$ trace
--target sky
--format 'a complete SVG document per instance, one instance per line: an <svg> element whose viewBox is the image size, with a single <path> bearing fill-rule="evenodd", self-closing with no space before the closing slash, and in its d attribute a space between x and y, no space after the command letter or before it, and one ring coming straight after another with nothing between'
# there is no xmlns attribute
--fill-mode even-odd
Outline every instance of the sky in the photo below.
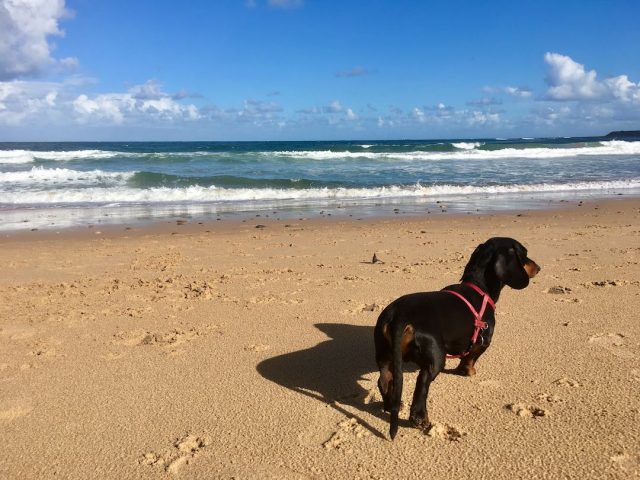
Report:
<svg viewBox="0 0 640 480"><path fill-rule="evenodd" d="M551 137L601 135L613 130L640 129L640 3L636 0L527 1L325 0L194 0L183 2L163 0L0 0L0 141L309 140Z"/></svg>

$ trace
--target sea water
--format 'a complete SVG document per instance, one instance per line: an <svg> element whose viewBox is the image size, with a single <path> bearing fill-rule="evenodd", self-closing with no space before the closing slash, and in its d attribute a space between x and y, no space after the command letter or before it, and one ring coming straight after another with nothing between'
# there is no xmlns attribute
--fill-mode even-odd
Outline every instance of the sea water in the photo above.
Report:
<svg viewBox="0 0 640 480"><path fill-rule="evenodd" d="M554 139L491 139L301 142L198 142L0 143L0 230L60 228L90 224L127 223L174 218L222 219L248 215L278 217L325 215L360 217L369 215L382 216L403 213L423 215L443 212L481 212L541 208L563 201L603 198L620 195L640 195L640 141L609 140L602 138L558 138Z"/></svg>

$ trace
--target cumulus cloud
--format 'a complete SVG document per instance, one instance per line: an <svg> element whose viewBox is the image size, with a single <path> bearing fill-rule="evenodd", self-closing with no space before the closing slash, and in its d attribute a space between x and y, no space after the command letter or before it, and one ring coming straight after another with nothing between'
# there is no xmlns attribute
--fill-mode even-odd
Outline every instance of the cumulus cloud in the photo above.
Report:
<svg viewBox="0 0 640 480"><path fill-rule="evenodd" d="M346 118L351 121L357 120L358 119L358 115L354 113L352 109L351 108L347 108L345 114L346 112Z"/></svg>
<svg viewBox="0 0 640 480"><path fill-rule="evenodd" d="M266 102L258 100L248 99L243 102L243 107L239 109L231 109L226 111L227 114L231 114L231 116L225 115L222 117L218 116L218 118L227 121L245 123L249 123L259 127L277 125L283 122L279 115L284 110L281 106L274 102Z"/></svg>
<svg viewBox="0 0 640 480"><path fill-rule="evenodd" d="M548 66L548 73L546 80L549 86L547 93L548 98L554 100L584 100L601 98L606 92L604 86L596 80L596 70L586 71L583 65L576 62L567 56L556 53L551 53L547 52L544 57L545 61Z"/></svg>
<svg viewBox="0 0 640 480"><path fill-rule="evenodd" d="M584 65L576 62L570 56L547 52L544 58L548 66L546 81L549 86L546 95L547 100L562 101L610 101L631 102L640 103L640 85L629 80L626 74L606 79L602 81L597 78L597 72L593 70L586 70Z"/></svg>
<svg viewBox="0 0 640 480"><path fill-rule="evenodd" d="M520 87L506 86L508 87L504 87L504 91L508 94L515 97L526 98L528 98L532 96L532 91L527 87Z"/></svg>
<svg viewBox="0 0 640 480"><path fill-rule="evenodd" d="M47 67L57 62L51 55L51 47L48 40L50 36L61 36L65 34L58 26L58 21L69 14L65 7L64 0L0 0L0 80L10 80L25 76L33 76L39 74ZM77 59L62 59L62 66L68 66L75 62L77 65Z"/></svg>
<svg viewBox="0 0 640 480"><path fill-rule="evenodd" d="M328 105L323 108L324 113L340 113L344 111L344 108L340 102L336 100L334 100Z"/></svg>
<svg viewBox="0 0 640 480"><path fill-rule="evenodd" d="M15 126L20 125L29 120L42 116L53 109L57 108L59 101L59 97L62 86L60 84L41 82L11 81L13 82L0 82L0 125L6 125Z"/></svg>
<svg viewBox="0 0 640 480"><path fill-rule="evenodd" d="M134 120L142 117L149 120L164 121L189 120L196 120L200 118L200 113L195 105L184 105L178 102L169 94L162 91L156 82L150 81L142 85L134 86L124 93L113 93L101 94L90 97L85 94L79 95L73 102L73 108L80 123L87 123L93 121L112 123L117 125L122 124L127 120Z"/></svg>
<svg viewBox="0 0 640 480"><path fill-rule="evenodd" d="M396 127L412 131L423 131L425 127L436 129L440 131L461 131L470 129L475 130L481 127L487 127L492 128L507 125L501 113L483 105L476 109L457 108L440 102L434 105L424 106L415 106L405 113L400 109L391 107L387 115L379 115L370 121L380 127Z"/></svg>

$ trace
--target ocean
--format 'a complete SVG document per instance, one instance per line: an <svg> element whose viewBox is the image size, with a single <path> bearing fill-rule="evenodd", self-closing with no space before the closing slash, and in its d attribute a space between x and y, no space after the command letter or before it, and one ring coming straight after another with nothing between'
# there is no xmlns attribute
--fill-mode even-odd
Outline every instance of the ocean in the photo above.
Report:
<svg viewBox="0 0 640 480"><path fill-rule="evenodd" d="M426 215L447 212L485 213L494 211L544 208L562 202L640 194L640 142L591 138L545 138L438 140L283 142L156 142L0 143L0 230L53 229L102 224L126 224L179 218L204 220L255 217L287 218L316 216L357 217L408 214Z"/></svg>

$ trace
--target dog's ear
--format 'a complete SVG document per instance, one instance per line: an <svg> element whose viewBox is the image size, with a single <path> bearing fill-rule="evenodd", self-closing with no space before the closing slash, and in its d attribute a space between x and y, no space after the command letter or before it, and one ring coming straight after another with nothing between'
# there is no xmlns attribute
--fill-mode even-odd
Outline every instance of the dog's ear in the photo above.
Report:
<svg viewBox="0 0 640 480"><path fill-rule="evenodd" d="M476 273L482 276L487 267L493 258L496 250L493 242L490 240L477 246L471 256L469 261L466 266L463 274L462 279L471 278L475 272Z"/></svg>
<svg viewBox="0 0 640 480"><path fill-rule="evenodd" d="M502 282L514 289L523 289L529 285L529 276L527 272L524 268L521 260L515 247L509 247L498 252L495 265L495 272L498 279Z"/></svg>

